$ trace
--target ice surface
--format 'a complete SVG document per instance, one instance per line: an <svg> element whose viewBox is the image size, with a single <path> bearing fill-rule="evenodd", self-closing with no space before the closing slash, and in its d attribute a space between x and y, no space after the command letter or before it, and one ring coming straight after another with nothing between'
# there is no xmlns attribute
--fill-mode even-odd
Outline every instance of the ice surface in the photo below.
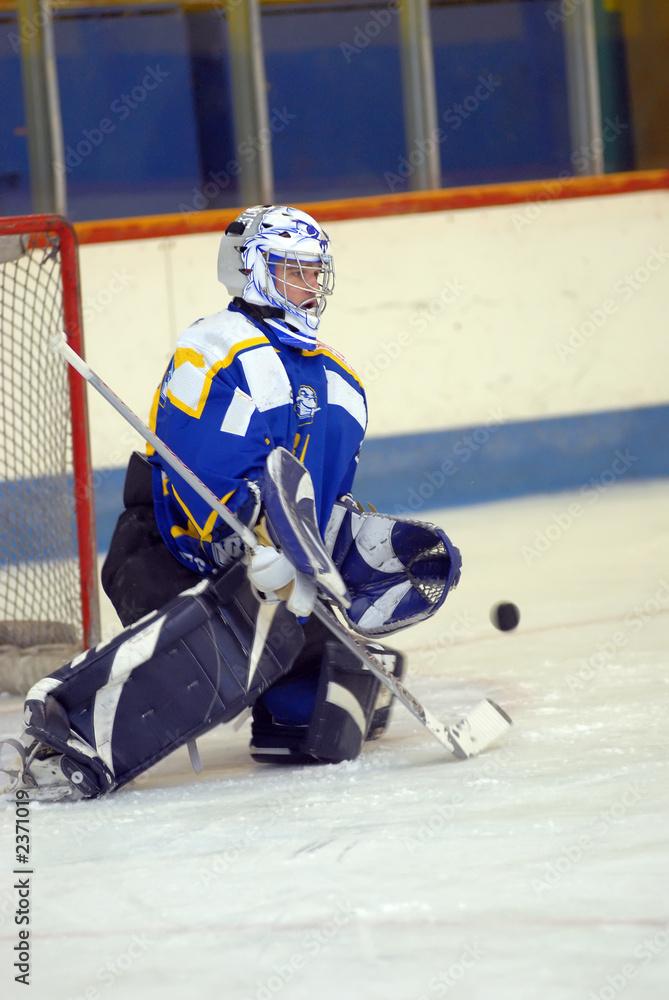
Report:
<svg viewBox="0 0 669 1000"><path fill-rule="evenodd" d="M389 734L357 761L334 767L281 770L254 765L247 755L248 730L219 729L200 742L205 772L196 778L183 749L114 797L90 803L33 806L32 999L131 1000L341 998L416 1000L454 995L461 999L660 998L669 985L668 829L669 485L651 484L576 495L559 495L434 514L464 551L463 581L436 619L396 638L410 654L409 688L441 717L457 716L488 695L508 709L516 724L504 743L477 759L456 763L399 708ZM13 808L11 804L2 816L2 996L26 995L14 981ZM518 602L523 617L516 633L498 634L488 622L489 608L500 598ZM20 702L0 699L0 732L12 735L20 725Z"/></svg>

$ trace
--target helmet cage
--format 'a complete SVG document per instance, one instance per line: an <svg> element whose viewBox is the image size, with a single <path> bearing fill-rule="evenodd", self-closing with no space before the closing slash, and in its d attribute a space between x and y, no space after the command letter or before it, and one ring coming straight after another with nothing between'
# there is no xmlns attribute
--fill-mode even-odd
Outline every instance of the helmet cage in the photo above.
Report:
<svg viewBox="0 0 669 1000"><path fill-rule="evenodd" d="M287 312L298 316L311 327L310 319L315 319L317 323L326 306L326 297L332 294L334 287L334 263L331 255L323 253L316 255L307 252L295 251L284 253L271 250L260 252L265 266L265 295ZM291 301L287 294L289 289L295 289L302 294L297 302ZM277 283L277 278L285 292L280 292Z"/></svg>
<svg viewBox="0 0 669 1000"><path fill-rule="evenodd" d="M218 276L231 295L240 297L250 304L274 307L283 312L283 318L272 317L267 320L288 344L312 344L328 297L333 292L335 276L327 233L310 215L289 206L251 206L229 225L221 240L218 262Z"/></svg>

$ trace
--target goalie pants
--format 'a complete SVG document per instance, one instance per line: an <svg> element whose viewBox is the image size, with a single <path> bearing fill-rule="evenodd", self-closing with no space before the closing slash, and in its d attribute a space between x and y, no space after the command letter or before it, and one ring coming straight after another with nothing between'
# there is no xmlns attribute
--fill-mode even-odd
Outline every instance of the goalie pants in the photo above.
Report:
<svg viewBox="0 0 669 1000"><path fill-rule="evenodd" d="M133 452L127 469L123 499L125 508L118 520L101 573L102 585L124 626L132 624L149 612L156 610L185 590L196 585L202 580L202 576L190 570L175 559L163 542L154 515L151 482L151 466L139 452Z"/></svg>

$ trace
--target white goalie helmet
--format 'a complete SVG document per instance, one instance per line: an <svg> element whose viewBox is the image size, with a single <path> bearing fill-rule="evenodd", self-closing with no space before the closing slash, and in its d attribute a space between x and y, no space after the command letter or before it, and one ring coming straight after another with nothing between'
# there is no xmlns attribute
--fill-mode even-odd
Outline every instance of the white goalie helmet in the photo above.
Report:
<svg viewBox="0 0 669 1000"><path fill-rule="evenodd" d="M327 233L308 213L289 206L254 206L245 210L227 229L221 240L218 258L218 278L226 287L231 296L238 296L252 304L277 308L284 312L284 320L273 317L267 319L285 342L313 346L320 319L326 305L326 297L332 293L334 286L334 268ZM288 296L289 289L296 289L291 297L298 301L292 301Z"/></svg>

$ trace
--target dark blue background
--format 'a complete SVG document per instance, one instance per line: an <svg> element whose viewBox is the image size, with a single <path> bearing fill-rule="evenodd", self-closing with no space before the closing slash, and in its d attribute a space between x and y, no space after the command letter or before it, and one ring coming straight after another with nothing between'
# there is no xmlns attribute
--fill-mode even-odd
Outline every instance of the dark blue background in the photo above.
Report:
<svg viewBox="0 0 669 1000"><path fill-rule="evenodd" d="M207 195L206 205L196 196L215 171L224 171L235 155L230 92L227 26L217 12L185 13L168 7L146 11L59 12L56 19L58 69L66 146L73 148L107 116L115 124L112 132L68 171L69 212L73 220L238 205L239 193L234 177ZM397 16L378 28L387 4L346 4L339 10L264 8L262 19L270 109L286 109L293 119L272 137L277 200L293 201L388 192L388 174L397 173L405 152ZM518 0L514 2L432 7L432 20L440 122L448 108L473 94L481 75L494 74L501 84L457 130L448 130L441 145L444 186L555 175L571 171L562 33L548 22L546 11L559 9L559 0ZM9 43L17 25L9 14L0 18L0 214L30 211L27 152L18 55ZM148 67L158 67L167 77L124 121L110 111L112 103L140 83ZM404 180L393 189L407 188Z"/></svg>

